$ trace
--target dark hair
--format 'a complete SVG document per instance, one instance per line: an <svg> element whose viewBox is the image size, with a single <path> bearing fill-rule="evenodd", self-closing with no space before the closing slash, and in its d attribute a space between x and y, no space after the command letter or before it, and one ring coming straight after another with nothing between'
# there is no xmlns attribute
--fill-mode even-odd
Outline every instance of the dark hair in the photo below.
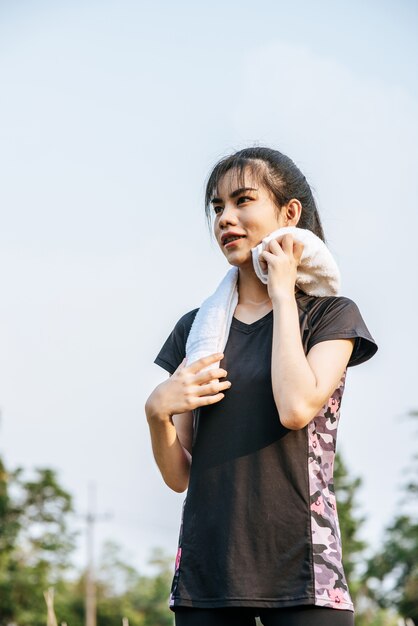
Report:
<svg viewBox="0 0 418 626"><path fill-rule="evenodd" d="M311 189L305 177L290 158L276 150L259 146L244 149L221 159L214 167L207 181L205 195L205 209L209 224L212 220L211 200L217 193L219 182L226 173L232 170L236 171L240 187L243 183L245 172L249 170L256 180L269 190L278 209L282 207L294 198L299 200L302 206L301 216L297 226L310 230L325 242L325 238L318 210Z"/></svg>

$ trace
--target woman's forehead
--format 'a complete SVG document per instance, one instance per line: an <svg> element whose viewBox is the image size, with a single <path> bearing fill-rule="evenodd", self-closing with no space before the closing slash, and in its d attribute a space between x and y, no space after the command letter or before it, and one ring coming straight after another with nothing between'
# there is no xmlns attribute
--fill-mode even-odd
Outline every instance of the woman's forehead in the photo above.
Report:
<svg viewBox="0 0 418 626"><path fill-rule="evenodd" d="M214 191L213 195L222 196L229 196L234 191L239 188L258 188L260 185L260 173L253 168L247 165L244 169L235 168L231 169L221 176L217 183L217 187Z"/></svg>

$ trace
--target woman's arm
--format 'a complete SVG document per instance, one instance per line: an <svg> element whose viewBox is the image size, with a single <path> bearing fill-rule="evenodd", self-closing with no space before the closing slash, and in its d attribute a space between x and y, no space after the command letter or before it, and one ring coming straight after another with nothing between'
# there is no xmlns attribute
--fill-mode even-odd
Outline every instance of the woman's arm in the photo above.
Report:
<svg viewBox="0 0 418 626"><path fill-rule="evenodd" d="M354 339L343 339L327 341L316 344L305 357L300 332L299 319L295 293L295 285L298 265L303 251L303 245L294 241L291 235L285 235L280 244L276 241L270 242L269 248L260 255L268 265L268 290L273 306L273 337L271 370L273 394L282 424L290 429L301 429L312 420L337 387L353 351Z"/></svg>
<svg viewBox="0 0 418 626"><path fill-rule="evenodd" d="M188 488L191 458L191 453L183 444L177 432L178 427L185 434L187 430L192 429L193 423L192 411L170 417L157 414L154 414L152 409L147 403L146 408L147 419L149 426L154 457L158 467L165 482L170 488L179 493L183 492Z"/></svg>
<svg viewBox="0 0 418 626"><path fill-rule="evenodd" d="M353 349L354 339L343 339L326 341L316 344L305 357L301 339L296 299L293 295L293 299L280 299L273 302L273 339L271 368L273 393L282 424L289 429L301 429L311 421L330 397L340 381Z"/></svg>
<svg viewBox="0 0 418 626"><path fill-rule="evenodd" d="M215 354L198 360L190 366L180 365L170 378L156 387L147 400L145 410L150 430L153 451L155 459L166 484L175 491L184 492L188 486L191 456L192 421L192 409L218 402L224 398L223 391L231 386L230 382L225 380L219 381L227 375L226 369L218 368L206 370L203 369L223 358L223 354Z"/></svg>

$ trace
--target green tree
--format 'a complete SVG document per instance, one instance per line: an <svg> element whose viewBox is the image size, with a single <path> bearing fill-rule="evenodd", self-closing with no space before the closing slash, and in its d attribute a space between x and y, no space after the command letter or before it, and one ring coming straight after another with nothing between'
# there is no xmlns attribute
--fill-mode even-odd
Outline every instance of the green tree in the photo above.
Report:
<svg viewBox="0 0 418 626"><path fill-rule="evenodd" d="M100 626L111 626L121 623L122 617L127 617L131 626L173 626L173 615L168 606L168 599L173 567L173 559L157 549L152 554L149 563L154 571L149 575L141 575L128 561L120 545L110 541L104 544L99 560L96 575L97 607L97 621ZM72 626L84 626L84 604L85 578L83 573L76 581L68 582L56 591L55 607L59 621L65 621Z"/></svg>
<svg viewBox="0 0 418 626"><path fill-rule="evenodd" d="M362 485L361 477L351 477L341 455L337 454L335 460L334 477L342 542L344 568L356 611L356 626L397 626L398 615L380 607L370 596L369 590L362 574L366 560L365 552L367 548L366 542L360 538L361 529L365 519L359 512L358 496Z"/></svg>
<svg viewBox="0 0 418 626"><path fill-rule="evenodd" d="M350 475L341 455L337 452L335 460L334 473L334 478L343 551L344 570L350 587L351 594L355 599L359 586L359 582L357 572L359 563L366 547L366 543L359 537L360 530L364 522L364 517L359 514L359 506L357 500L359 491L362 483L361 478L357 477L353 478Z"/></svg>
<svg viewBox="0 0 418 626"><path fill-rule="evenodd" d="M109 626L122 616L128 617L130 626L173 626L173 616L168 606L168 599L173 570L173 558L167 556L161 549L155 549L152 554L149 563L154 571L153 575L141 575L131 566L126 563L126 558L121 558L121 547L109 541L104 547L98 575L99 580L98 589L98 622L103 626Z"/></svg>
<svg viewBox="0 0 418 626"><path fill-rule="evenodd" d="M394 522L387 528L382 550L373 556L368 565L367 576L374 596L381 607L396 606L401 614L412 619L418 624L418 522L405 514L396 517ZM379 583L373 585L373 579Z"/></svg>
<svg viewBox="0 0 418 626"><path fill-rule="evenodd" d="M0 624L6 623L12 619L14 613L12 596L13 582L13 571L15 567L12 556L15 548L20 526L19 511L14 505L11 498L9 485L10 481L10 477L1 458L0 461Z"/></svg>
<svg viewBox="0 0 418 626"><path fill-rule="evenodd" d="M70 494L61 487L53 470L47 469L36 469L32 478L28 478L20 468L8 474L1 460L0 467L0 545L1 549L0 566L0 625L16 622L21 626L45 626L45 604L43 593L49 586L59 581L65 571L70 565L69 556L74 544L74 536L69 530L69 515L72 511L72 502Z"/></svg>
<svg viewBox="0 0 418 626"><path fill-rule="evenodd" d="M137 607L131 594L133 589L137 588L140 576L136 569L130 564L120 545L112 541L108 541L103 545L97 574L97 609L98 621L101 626L109 626L121 621L121 617L127 617L131 626L143 626L144 622L143 614Z"/></svg>
<svg viewBox="0 0 418 626"><path fill-rule="evenodd" d="M15 622L21 626L44 626L46 617L46 606L43 593L49 586L54 586L55 610L59 622L65 621L72 626L83 626L85 618L85 574L76 574L71 567L70 557L74 546L75 535L71 530L73 508L71 495L60 485L56 473L48 468L38 469L29 476L21 467L9 473L0 458L0 626ZM127 617L131 626L173 626L173 617L168 607L168 598L172 573L173 560L157 550L150 559L155 574L147 576L141 575L126 560L119 545L109 542L103 548L97 574L97 614L99 626L110 626L121 622L122 617Z"/></svg>
<svg viewBox="0 0 418 626"><path fill-rule="evenodd" d="M369 561L365 578L370 589L371 594L381 607L395 606L403 617L408 617L418 624L418 518L417 514L418 494L417 468L418 456L413 459L413 480L408 482L404 488L406 507L408 512L400 512L395 518L391 525L386 529L382 549L375 554ZM411 411L409 415L414 418L418 417L418 411Z"/></svg>
<svg viewBox="0 0 418 626"><path fill-rule="evenodd" d="M144 617L144 626L172 626L174 623L173 614L168 607L169 594L173 573L173 567L174 559L168 556L160 549L155 549L152 554L149 563L153 567L155 572L154 576L144 577L140 578L137 588L132 590L132 598L137 608L141 610Z"/></svg>

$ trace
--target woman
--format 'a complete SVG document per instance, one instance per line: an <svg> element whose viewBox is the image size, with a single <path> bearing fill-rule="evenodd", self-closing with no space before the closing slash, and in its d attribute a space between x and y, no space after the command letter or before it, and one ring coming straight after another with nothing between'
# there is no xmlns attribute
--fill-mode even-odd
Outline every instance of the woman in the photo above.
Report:
<svg viewBox="0 0 418 626"><path fill-rule="evenodd" d="M299 226L325 239L312 192L304 176L289 158L274 150L255 146L220 160L210 175L206 190L206 210L213 214L215 238L229 263L238 268L238 300L224 353L211 355L190 364L185 363L185 344L197 310L189 312L180 319L155 360L172 375L151 393L145 406L155 458L166 484L178 493L188 488L170 604L175 613L177 626L254 626L257 614L265 626L347 626L353 624L353 609L341 562L341 546L332 475L339 411L347 365L360 364L378 350L354 302L344 297L311 297L296 287L297 269L304 247L287 234L279 243L273 239L259 258L268 272L268 284L263 284L255 274L251 252L268 234L284 226ZM221 359L220 367L207 368Z"/></svg>

